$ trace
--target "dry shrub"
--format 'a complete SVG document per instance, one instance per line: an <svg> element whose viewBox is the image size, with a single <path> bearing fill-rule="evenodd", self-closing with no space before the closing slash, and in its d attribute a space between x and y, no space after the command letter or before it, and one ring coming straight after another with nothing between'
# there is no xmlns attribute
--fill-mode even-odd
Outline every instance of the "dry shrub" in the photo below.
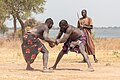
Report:
<svg viewBox="0 0 120 80"><path fill-rule="evenodd" d="M94 41L96 50L120 50L120 44L119 46L120 42L120 38L96 38ZM13 48L11 49L15 48L13 49L19 49L22 42L23 41L18 38L13 38L15 39L11 38L9 40L5 39L0 39L0 46L8 48ZM64 44L58 44L60 45L53 47L55 48L50 48L48 44L49 43L47 43L43 41L43 42L48 50L50 51L48 52L54 52L52 53L57 52L59 52L61 49L63 45Z"/></svg>
<svg viewBox="0 0 120 80"><path fill-rule="evenodd" d="M22 41L20 39L14 38L15 39L12 38L8 40L6 39L4 42L3 48L4 47L11 49L19 49Z"/></svg>
<svg viewBox="0 0 120 80"><path fill-rule="evenodd" d="M115 61L118 60L119 56L120 58L120 47L119 42L120 44L120 39L106 39L98 38L94 40L95 45L96 49L96 54L99 60L106 61L111 60ZM19 61L24 62L23 56L22 53L21 46L22 40L16 39L11 39L8 41L4 39L0 39L0 56L2 56L4 61L4 62L9 61L16 61L14 62ZM45 45L49 52L49 60L53 60L51 61L55 60L58 54L62 48L63 44L60 44L54 47L55 48L50 48L48 44L48 43L43 41L44 45ZM78 55L75 53L70 52L69 55L65 55L63 59L64 60L70 61L74 61L79 59L82 60L82 59L81 55ZM39 61L39 58L41 61L42 55L43 54L39 53L38 58L35 59ZM90 58L93 56L89 56ZM90 59L93 60L93 59L94 58Z"/></svg>
<svg viewBox="0 0 120 80"><path fill-rule="evenodd" d="M120 42L120 38L96 38L94 41L96 49L97 50L120 50L120 44L119 46Z"/></svg>
<svg viewBox="0 0 120 80"><path fill-rule="evenodd" d="M0 47L2 47L4 43L4 41L0 39Z"/></svg>

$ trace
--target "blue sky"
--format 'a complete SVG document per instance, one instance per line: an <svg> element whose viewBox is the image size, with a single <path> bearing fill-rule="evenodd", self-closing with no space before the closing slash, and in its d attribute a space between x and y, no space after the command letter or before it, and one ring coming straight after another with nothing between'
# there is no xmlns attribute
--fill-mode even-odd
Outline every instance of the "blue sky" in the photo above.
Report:
<svg viewBox="0 0 120 80"><path fill-rule="evenodd" d="M74 25L75 27L77 24L77 19L78 21L77 13L78 11L80 18L81 16L81 14L80 13L82 9L86 9L88 12L88 16L92 18L93 20L94 27L103 27L118 26L119 28L120 24L120 9L119 9L120 7L119 2L120 4L120 0L47 0L46 4L45 5L45 9L44 13L40 14L34 14L31 16L37 20L41 21L45 21L45 19L49 17L53 18L55 24L53 25L56 27L58 27L58 24L61 19L66 19L69 23L70 24ZM12 26L12 22L10 21L6 21L6 24L10 26Z"/></svg>

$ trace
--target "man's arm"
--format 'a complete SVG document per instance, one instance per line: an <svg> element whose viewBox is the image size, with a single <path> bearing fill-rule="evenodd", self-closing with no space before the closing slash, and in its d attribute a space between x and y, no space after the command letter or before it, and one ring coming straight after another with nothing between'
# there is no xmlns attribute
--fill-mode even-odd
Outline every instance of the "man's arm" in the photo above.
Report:
<svg viewBox="0 0 120 80"><path fill-rule="evenodd" d="M78 20L77 28L81 29L82 31L83 27L80 23L80 20Z"/></svg>
<svg viewBox="0 0 120 80"><path fill-rule="evenodd" d="M83 28L92 29L93 29L93 25L83 25Z"/></svg>
<svg viewBox="0 0 120 80"><path fill-rule="evenodd" d="M78 19L77 28L80 28L80 24Z"/></svg>
<svg viewBox="0 0 120 80"><path fill-rule="evenodd" d="M55 41L55 40L51 38L50 39L48 35L49 31L47 28L43 33L44 40L48 42L48 43L52 43L50 42L54 43Z"/></svg>
<svg viewBox="0 0 120 80"><path fill-rule="evenodd" d="M56 38L56 39L60 39L61 35L62 37L63 32L60 30L57 37Z"/></svg>
<svg viewBox="0 0 120 80"><path fill-rule="evenodd" d="M83 25L83 27L89 29L93 29L93 25L92 20L89 16L87 19L88 19L89 23L88 25L84 24L86 25Z"/></svg>
<svg viewBox="0 0 120 80"><path fill-rule="evenodd" d="M65 32L63 38L59 39L57 39L57 43L63 43L67 41L67 40L70 36L72 32L72 29L71 28L67 30L66 33Z"/></svg>

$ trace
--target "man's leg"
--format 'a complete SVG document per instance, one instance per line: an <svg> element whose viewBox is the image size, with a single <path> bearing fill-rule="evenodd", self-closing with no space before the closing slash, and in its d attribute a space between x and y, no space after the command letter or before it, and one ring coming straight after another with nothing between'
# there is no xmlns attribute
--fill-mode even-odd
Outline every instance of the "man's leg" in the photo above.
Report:
<svg viewBox="0 0 120 80"><path fill-rule="evenodd" d="M26 49L23 47L26 45L22 44L21 46L23 55L25 60L26 60L27 63L26 70L33 70L35 69L31 67L30 62L30 55L25 55L26 53Z"/></svg>
<svg viewBox="0 0 120 80"><path fill-rule="evenodd" d="M29 54L27 54L23 56L26 56L25 61L26 59L27 65L26 70L34 70L34 68L32 68L30 64L32 63L31 60L31 55Z"/></svg>
<svg viewBox="0 0 120 80"><path fill-rule="evenodd" d="M56 69L57 65L63 56L65 54L63 50L61 50L57 57L55 64L51 67L49 68L52 69Z"/></svg>
<svg viewBox="0 0 120 80"><path fill-rule="evenodd" d="M98 61L95 55L93 55L93 58L96 64ZM86 61L83 55L81 56L83 56L83 60L79 62L82 63L86 63Z"/></svg>
<svg viewBox="0 0 120 80"><path fill-rule="evenodd" d="M89 72L90 71L94 71L94 70L91 64L88 56L86 52L85 51L85 47L83 43L82 42L79 46L79 50L80 48L81 53L84 57L86 62L87 62Z"/></svg>
<svg viewBox="0 0 120 80"><path fill-rule="evenodd" d="M47 68L48 60L48 53L49 53L45 46L43 45L41 52L43 53L43 72L53 72Z"/></svg>
<svg viewBox="0 0 120 80"><path fill-rule="evenodd" d="M30 64L27 63L26 71L27 70L33 70L35 69L31 67Z"/></svg>
<svg viewBox="0 0 120 80"><path fill-rule="evenodd" d="M84 55L82 53L83 59L83 60L78 63L86 63L86 61Z"/></svg>
<svg viewBox="0 0 120 80"><path fill-rule="evenodd" d="M95 55L93 55L93 58L96 64L98 61ZM82 63L86 63L86 61L83 55L81 56L83 56L83 60L79 62Z"/></svg>
<svg viewBox="0 0 120 80"><path fill-rule="evenodd" d="M93 55L93 57L96 64L98 61L95 55Z"/></svg>

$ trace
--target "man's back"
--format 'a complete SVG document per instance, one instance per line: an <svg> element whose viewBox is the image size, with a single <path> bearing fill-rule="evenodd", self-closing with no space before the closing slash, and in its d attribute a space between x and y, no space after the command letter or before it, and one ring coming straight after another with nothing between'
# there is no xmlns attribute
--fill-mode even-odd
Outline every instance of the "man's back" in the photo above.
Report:
<svg viewBox="0 0 120 80"><path fill-rule="evenodd" d="M69 25L69 28L71 28L71 32L72 31L70 36L69 37L71 40L75 40L81 36L84 35L84 32L78 28L74 27L71 25Z"/></svg>
<svg viewBox="0 0 120 80"><path fill-rule="evenodd" d="M44 31L49 31L49 30L46 24L44 23L42 23L36 26L29 30L31 31L28 32L33 32L36 36L42 39L44 39L43 36Z"/></svg>

